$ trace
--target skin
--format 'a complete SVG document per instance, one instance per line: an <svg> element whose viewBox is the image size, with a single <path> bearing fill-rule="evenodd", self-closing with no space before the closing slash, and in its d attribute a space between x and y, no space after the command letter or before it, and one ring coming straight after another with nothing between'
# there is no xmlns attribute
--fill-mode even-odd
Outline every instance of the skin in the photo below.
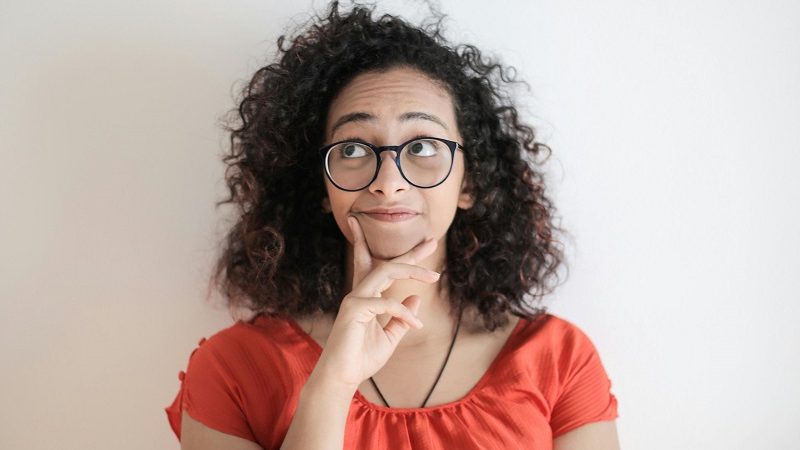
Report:
<svg viewBox="0 0 800 450"><path fill-rule="evenodd" d="M376 180L367 188L358 192L340 191L325 178L327 196L321 206L331 213L348 242L347 269L345 292L351 292L355 261L368 261L373 264L403 255L427 239L433 239L438 243L433 251L414 263L430 270L441 271L446 255L446 233L458 208L468 209L474 203L467 190L463 154L457 150L452 171L445 183L431 189L419 189L406 182L390 159L394 157L394 152L383 152L384 161ZM326 143L357 137L377 145L396 145L418 135L441 137L463 143L457 127L452 99L444 89L421 73L409 68L395 68L383 73L366 73L358 76L342 90L331 105L326 126ZM413 359L413 353L433 349L437 351L452 338L453 325L448 315L449 301L437 284L410 279L396 279L380 295L401 301L412 295L417 296L412 305L424 328L410 327L398 345L391 359ZM553 450L619 450L615 420L587 424L554 439ZM256 444L209 428L184 413L182 425L182 449L201 450L213 449L254 450L262 448ZM420 213L416 218L408 222L385 223L378 222L362 213L362 209L388 205L404 206ZM373 116L373 120L349 122L333 130L333 125L340 117L354 112L365 112ZM413 111L424 112L441 120L442 124L425 119L399 120L401 114ZM393 318L388 313L378 319L384 327ZM353 216L358 223L349 225L347 216ZM354 250L356 240L363 244Z"/></svg>

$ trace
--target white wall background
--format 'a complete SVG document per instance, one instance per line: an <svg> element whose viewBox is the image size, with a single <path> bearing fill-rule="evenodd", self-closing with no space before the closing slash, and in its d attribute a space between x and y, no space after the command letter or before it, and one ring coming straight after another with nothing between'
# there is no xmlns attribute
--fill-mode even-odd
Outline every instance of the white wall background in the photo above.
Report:
<svg viewBox="0 0 800 450"><path fill-rule="evenodd" d="M555 153L550 164L551 192L574 239L567 242L571 274L550 301L552 311L583 327L599 348L620 404L619 432L624 449L791 449L800 443L800 301L800 181L800 4L795 1L526 1L498 2L444 1L452 37L477 44L515 66L533 89L519 100ZM203 301L208 273L225 223L212 204L224 194L220 154L227 141L216 120L234 104L231 93L272 55L275 39L292 20L303 21L310 2L91 1L2 2L0 6L0 294L0 445L4 449L104 449L179 448L163 413L178 389L178 376L199 339L233 323L224 307ZM393 7L392 11L420 10L420 5Z"/></svg>

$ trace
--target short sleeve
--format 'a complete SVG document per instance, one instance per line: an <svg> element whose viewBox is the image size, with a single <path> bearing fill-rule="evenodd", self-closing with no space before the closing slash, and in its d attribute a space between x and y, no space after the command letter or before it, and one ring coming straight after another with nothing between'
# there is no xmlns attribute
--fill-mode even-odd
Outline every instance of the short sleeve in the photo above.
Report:
<svg viewBox="0 0 800 450"><path fill-rule="evenodd" d="M554 438L588 423L611 420L618 417L616 397L611 392L611 383L595 347L588 337L577 327L572 326L564 341L564 349L558 364L563 382L559 395L553 407L550 421L552 432Z"/></svg>
<svg viewBox="0 0 800 450"><path fill-rule="evenodd" d="M166 408L169 424L180 441L181 415L184 409L194 419L215 430L240 437L255 442L256 440L246 418L243 408L243 395L235 379L230 372L230 364L226 363L224 349L217 345L213 345L210 339L206 344L194 349L189 359L187 370L179 373L180 389L172 405ZM205 339L201 339L200 344L204 343Z"/></svg>

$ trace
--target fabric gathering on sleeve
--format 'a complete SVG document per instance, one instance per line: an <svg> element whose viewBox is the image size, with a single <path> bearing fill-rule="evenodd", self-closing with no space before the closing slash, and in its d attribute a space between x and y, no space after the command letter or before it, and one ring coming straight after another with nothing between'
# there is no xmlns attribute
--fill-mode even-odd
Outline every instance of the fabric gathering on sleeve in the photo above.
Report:
<svg viewBox="0 0 800 450"><path fill-rule="evenodd" d="M255 442L255 438L242 408L243 401L242 392L220 352L218 346L205 344L207 339L201 339L197 348L193 350L190 356L187 369L179 373L180 389L174 401L166 410L170 424L176 436L180 439L182 411L185 410L189 416L210 428Z"/></svg>

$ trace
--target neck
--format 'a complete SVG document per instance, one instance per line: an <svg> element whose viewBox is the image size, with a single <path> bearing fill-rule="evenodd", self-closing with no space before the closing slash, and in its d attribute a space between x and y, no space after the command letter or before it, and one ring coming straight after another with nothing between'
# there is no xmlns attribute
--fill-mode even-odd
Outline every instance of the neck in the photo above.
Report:
<svg viewBox="0 0 800 450"><path fill-rule="evenodd" d="M423 322L424 327L420 329L410 328L398 345L396 352L412 349L417 350L421 348L430 346L441 347L443 342L451 342L455 328L455 320L451 314L451 309L444 275L435 283L426 283L411 279L405 280L394 280L389 288L382 292L381 297L386 299L390 298L401 302L411 295L417 295L421 300L417 317ZM444 265L446 255L445 238L443 237L439 242L435 252L416 264L427 269L441 271ZM352 292L353 262L353 246L348 243L346 255L345 293ZM376 316L379 323L384 327L393 316L386 314Z"/></svg>

